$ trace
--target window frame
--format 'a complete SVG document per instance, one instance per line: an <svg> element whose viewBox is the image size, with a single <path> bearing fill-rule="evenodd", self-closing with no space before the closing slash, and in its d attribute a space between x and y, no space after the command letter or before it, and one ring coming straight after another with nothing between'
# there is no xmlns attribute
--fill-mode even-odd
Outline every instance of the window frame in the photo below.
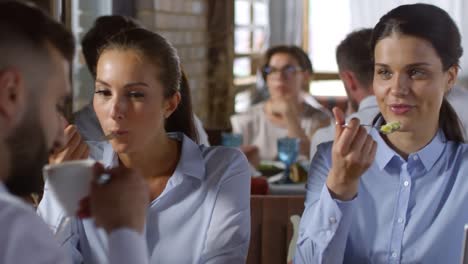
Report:
<svg viewBox="0 0 468 264"><path fill-rule="evenodd" d="M249 2L249 9L250 23L247 25L242 25L236 24L234 15L234 46L234 57L233 66L235 60L241 58L249 58L251 63L250 66L250 75L246 76L235 76L233 71L233 78L235 94L246 90L251 88L255 86L257 78L257 71L261 65L263 56L263 54L268 47L267 36L264 46L259 50L254 52L254 40L255 30L262 30L266 37L269 33L269 24L261 25L255 24L254 15L254 3L265 3L268 9L268 0L234 0L234 7L236 1ZM250 52L241 52L237 53L235 50L235 33L238 29L248 29L249 31L251 42L249 48ZM267 18L269 20L269 14Z"/></svg>

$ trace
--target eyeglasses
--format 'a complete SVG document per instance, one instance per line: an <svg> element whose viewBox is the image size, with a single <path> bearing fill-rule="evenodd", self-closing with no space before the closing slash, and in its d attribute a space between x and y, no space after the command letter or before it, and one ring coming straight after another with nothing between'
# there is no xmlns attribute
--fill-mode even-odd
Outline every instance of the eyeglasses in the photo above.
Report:
<svg viewBox="0 0 468 264"><path fill-rule="evenodd" d="M273 67L269 66L265 66L262 70L263 73L265 77L271 75L275 73L280 73L285 76L290 77L294 75L295 73L303 71L304 70L300 67L291 65L287 65L280 69Z"/></svg>

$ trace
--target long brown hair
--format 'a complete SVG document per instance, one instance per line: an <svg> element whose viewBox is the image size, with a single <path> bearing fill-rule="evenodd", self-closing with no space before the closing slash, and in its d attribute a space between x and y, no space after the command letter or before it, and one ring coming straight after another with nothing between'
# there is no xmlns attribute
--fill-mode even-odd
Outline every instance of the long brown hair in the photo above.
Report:
<svg viewBox="0 0 468 264"><path fill-rule="evenodd" d="M142 53L145 58L150 62L157 66L157 78L161 83L164 90L163 92L164 98L170 98L178 91L181 95L181 100L176 110L165 121L165 128L166 132L182 132L194 141L198 142L198 138L193 121L193 114L188 81L180 66L180 60L175 49L165 38L158 34L142 28L133 28L121 32L110 38L107 44L100 49L99 54L108 49L126 49L135 50Z"/></svg>

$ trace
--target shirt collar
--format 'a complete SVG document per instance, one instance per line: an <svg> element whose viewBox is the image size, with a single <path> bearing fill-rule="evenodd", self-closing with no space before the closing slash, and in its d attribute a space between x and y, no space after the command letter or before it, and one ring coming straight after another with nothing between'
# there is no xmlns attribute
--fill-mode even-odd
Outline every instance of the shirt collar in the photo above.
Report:
<svg viewBox="0 0 468 264"><path fill-rule="evenodd" d="M202 180L205 178L205 163L203 158L201 149L202 147L197 144L188 137L182 133L178 132L168 133L168 136L182 142L180 158L173 175L177 178L184 175L188 176ZM103 162L105 166L110 167L114 167L118 165L118 156L116 152L112 149L112 145L108 143L104 146L103 153Z"/></svg>
<svg viewBox="0 0 468 264"><path fill-rule="evenodd" d="M376 142L377 144L377 148L376 153L375 160L380 170L383 170L392 159L395 156L401 157L391 149L386 143L381 136L379 132L375 129L371 129L370 134ZM377 122L378 124L381 122Z"/></svg>
<svg viewBox="0 0 468 264"><path fill-rule="evenodd" d="M193 177L202 180L205 178L205 163L203 158L201 149L202 147L197 144L185 135L179 132L168 133L168 137L174 138L182 142L180 158L175 171L185 175Z"/></svg>
<svg viewBox="0 0 468 264"><path fill-rule="evenodd" d="M0 181L0 200L3 200L10 204L15 205L19 207L21 207L27 210L33 210L33 207L22 200L18 197L14 195L11 194L6 187L3 182Z"/></svg>
<svg viewBox="0 0 468 264"><path fill-rule="evenodd" d="M408 156L408 160L413 159L420 160L426 170L429 171L433 167L435 163L440 157L446 145L447 141L445 136L440 128L434 137L429 144L424 147L420 150L414 153L412 153ZM390 162L394 157L396 157L403 161L404 159L391 148L387 144L383 139L380 133L375 129L373 129L369 132L377 144L377 149L376 153L375 160L380 170L383 170ZM376 123L376 126L380 126L383 120L382 116Z"/></svg>
<svg viewBox="0 0 468 264"><path fill-rule="evenodd" d="M442 154L445 148L447 140L443 132L439 129L437 133L430 143L419 151L414 154L411 154L409 158L418 157L415 159L420 159L424 166L427 172L431 169Z"/></svg>
<svg viewBox="0 0 468 264"><path fill-rule="evenodd" d="M6 188L3 182L0 181L0 193L9 193Z"/></svg>
<svg viewBox="0 0 468 264"><path fill-rule="evenodd" d="M303 98L305 103L313 107L314 108L324 111L326 111L322 104L317 101L313 96L308 93L304 93L304 94Z"/></svg>
<svg viewBox="0 0 468 264"><path fill-rule="evenodd" d="M360 102L358 111L360 111L367 108L373 107L377 107L377 104L376 97L373 95L365 97L361 102Z"/></svg>

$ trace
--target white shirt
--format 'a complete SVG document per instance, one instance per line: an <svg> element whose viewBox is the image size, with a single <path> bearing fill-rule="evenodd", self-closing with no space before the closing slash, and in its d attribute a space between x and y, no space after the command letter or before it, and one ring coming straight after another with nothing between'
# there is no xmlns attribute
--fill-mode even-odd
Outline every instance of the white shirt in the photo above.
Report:
<svg viewBox="0 0 468 264"><path fill-rule="evenodd" d="M1 243L0 250L0 263L5 264L31 263L46 264L71 263L71 258L57 242L54 238L51 232L44 223L35 213L33 208L9 193L0 181L0 239ZM111 233L110 252L110 263L139 263L144 264L148 261L143 257L147 255L146 248L141 246L144 245L143 238L135 232L125 229L121 229Z"/></svg>
<svg viewBox="0 0 468 264"><path fill-rule="evenodd" d="M97 141L101 140L104 136L99 121L93 108L92 102L91 102L80 110L74 113L74 121L80 134L85 141ZM210 146L208 139L208 135L204 129L203 124L199 118L193 113L193 118L195 129L198 135L199 143L208 146Z"/></svg>
<svg viewBox="0 0 468 264"><path fill-rule="evenodd" d="M180 159L174 172L161 195L152 201L148 209L148 214L146 224L146 240L148 251L152 253L150 263L244 263L247 256L250 236L250 172L246 158L238 149L222 147L210 147L200 146L181 133L170 133L171 137L175 137L182 142ZM92 220L75 221L75 225L72 229L68 241L69 250L81 256L88 263L107 263L105 259L108 239L103 231L95 226ZM61 221L63 211L56 202L51 192L46 191L38 209L48 224L55 226ZM111 167L118 165L118 157L109 143L104 142L91 143L92 157L97 160L101 160L106 166Z"/></svg>
<svg viewBox="0 0 468 264"><path fill-rule="evenodd" d="M353 118L358 118L362 124L371 124L373 120L379 112L379 110L375 96L368 96L361 101L359 105L358 111L350 115L346 119L346 123ZM329 126L319 129L314 135L311 141L310 154L311 161L317 150L317 146L322 143L334 140L335 132L335 124L330 124Z"/></svg>
<svg viewBox="0 0 468 264"><path fill-rule="evenodd" d="M68 259L66 253L60 249L60 247L54 239L51 232L35 213L33 208L9 193L0 181L0 263L5 264L30 263L46 264L53 263L70 263L70 259Z"/></svg>
<svg viewBox="0 0 468 264"><path fill-rule="evenodd" d="M454 86L447 96L447 100L449 101L451 105L454 109L464 128L464 134L465 142L468 142L468 90L460 86Z"/></svg>
<svg viewBox="0 0 468 264"><path fill-rule="evenodd" d="M245 112L231 116L231 122L233 133L238 133L243 135L243 145L256 145L259 149L259 155L262 160L275 160L277 156L277 139L288 136L288 132L286 128L278 127L269 121L264 111L265 103L262 102L255 105ZM301 116L301 126L307 136L311 138L314 133L323 121L328 119L329 117L328 113L311 105L307 99L304 104L306 107L304 112Z"/></svg>

